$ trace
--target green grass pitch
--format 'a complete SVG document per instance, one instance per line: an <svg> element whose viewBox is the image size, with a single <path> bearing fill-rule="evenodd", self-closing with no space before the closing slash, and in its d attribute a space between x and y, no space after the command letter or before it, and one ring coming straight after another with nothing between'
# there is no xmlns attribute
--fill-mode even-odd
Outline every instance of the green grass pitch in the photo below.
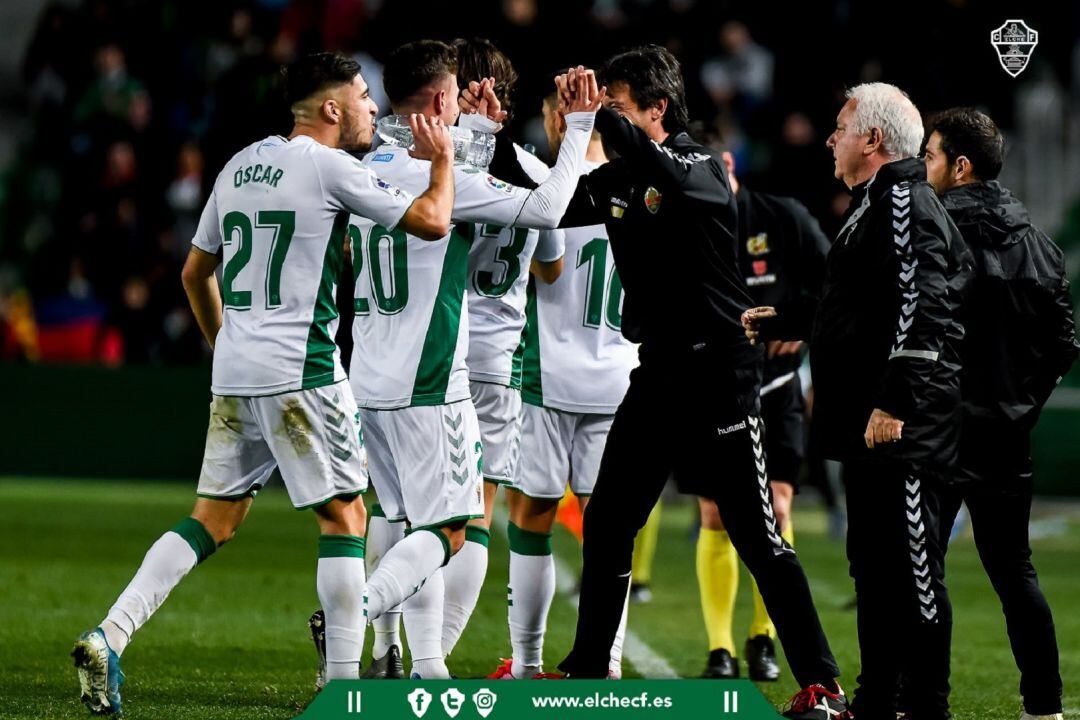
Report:
<svg viewBox="0 0 1080 720"><path fill-rule="evenodd" d="M126 718L149 718L289 718L300 712L313 695L314 657L304 622L317 603L314 586L317 529L309 513L294 512L283 492L269 490L260 496L237 538L187 578L132 643L124 656ZM68 654L75 635L97 623L136 568L147 547L190 509L194 490L182 484L0 478L0 718L77 718L87 716L77 699L77 684ZM1008 647L998 603L983 574L970 537L962 537L952 548L947 575L955 609L953 704L958 720L989 720L1019 718L1018 679ZM706 652L694 573L690 506L668 506L665 511L654 577L655 602L631 607L631 628L682 676L699 674ZM1064 504L1039 510L1036 526L1046 535L1035 542L1035 561L1056 614L1068 712L1080 713L1080 616L1075 605L1080 589L1080 510ZM845 673L842 683L851 687L858 663L853 613L842 609L852 595L841 546L825 538L823 515L796 504L797 547L813 586L826 629ZM451 671L462 677L486 676L509 651L505 601L507 566L504 535L494 533L487 585L466 634L450 661ZM568 648L576 620L569 601L557 597L549 622L546 657L553 666ZM749 582L744 574L737 615L737 637L745 633L750 613ZM789 674L778 683L761 687L769 699L780 705L795 688ZM557 552L577 566L575 542L565 534L556 540Z"/></svg>

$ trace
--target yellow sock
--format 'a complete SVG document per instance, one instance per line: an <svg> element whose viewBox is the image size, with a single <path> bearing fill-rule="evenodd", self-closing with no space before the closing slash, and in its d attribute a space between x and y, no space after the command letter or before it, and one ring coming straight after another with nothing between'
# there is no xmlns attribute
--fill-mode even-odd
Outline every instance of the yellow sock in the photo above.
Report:
<svg viewBox="0 0 1080 720"><path fill-rule="evenodd" d="M658 501L651 512L647 522L636 537L632 559L631 579L633 583L648 585L651 580L651 572L657 545L660 526L661 508L661 502Z"/></svg>
<svg viewBox="0 0 1080 720"><path fill-rule="evenodd" d="M710 650L726 649L735 657L736 653L732 631L733 616L739 576L738 557L726 531L701 528L696 549L696 566L703 614L708 637Z"/></svg>
<svg viewBox="0 0 1080 720"><path fill-rule="evenodd" d="M753 582L753 599L754 611L749 633L749 637L755 637L761 635L766 635L771 638L776 639L776 630L768 614L758 588L756 581ZM790 545L794 546L794 537L793 524L790 520L781 535Z"/></svg>

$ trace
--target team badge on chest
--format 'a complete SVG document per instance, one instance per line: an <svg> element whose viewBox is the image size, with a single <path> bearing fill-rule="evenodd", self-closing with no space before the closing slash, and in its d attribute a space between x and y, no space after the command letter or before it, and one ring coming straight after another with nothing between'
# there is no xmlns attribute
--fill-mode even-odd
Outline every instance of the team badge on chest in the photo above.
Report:
<svg viewBox="0 0 1080 720"><path fill-rule="evenodd" d="M747 251L751 256L759 256L768 253L769 249L767 233L759 233L748 238L746 243Z"/></svg>
<svg viewBox="0 0 1080 720"><path fill-rule="evenodd" d="M647 209L651 214L655 214L658 212L662 199L661 193L654 187L650 186L646 190L644 194L644 203Z"/></svg>

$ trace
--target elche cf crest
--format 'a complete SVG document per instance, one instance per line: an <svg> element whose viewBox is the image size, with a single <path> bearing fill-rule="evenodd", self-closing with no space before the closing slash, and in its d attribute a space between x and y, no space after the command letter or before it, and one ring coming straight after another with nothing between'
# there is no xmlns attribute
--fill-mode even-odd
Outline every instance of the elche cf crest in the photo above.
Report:
<svg viewBox="0 0 1080 720"><path fill-rule="evenodd" d="M991 32L991 43L996 51L1003 69L1011 76L1015 78L1026 68L1038 42L1038 32L1030 28L1023 20L1009 19L999 27Z"/></svg>

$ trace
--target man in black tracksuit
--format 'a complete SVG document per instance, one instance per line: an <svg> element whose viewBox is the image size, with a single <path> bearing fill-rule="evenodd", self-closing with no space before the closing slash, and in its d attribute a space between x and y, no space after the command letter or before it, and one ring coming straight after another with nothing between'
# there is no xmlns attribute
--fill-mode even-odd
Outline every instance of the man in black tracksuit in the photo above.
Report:
<svg viewBox="0 0 1080 720"><path fill-rule="evenodd" d="M967 503L981 560L1002 604L1014 656L1020 671L1026 718L1051 717L1062 712L1062 689L1053 619L1032 564L1028 528L1032 496L1031 431L1054 387L1079 354L1062 252L1047 235L1031 224L1025 206L995 180L1003 163L1003 140L992 119L974 109L947 110L932 121L925 154L928 178L974 255L976 274L964 313L966 332L962 352L963 421L953 484L943 502L941 528L943 545L962 502Z"/></svg>
<svg viewBox="0 0 1080 720"><path fill-rule="evenodd" d="M739 316L751 305L737 260L737 207L720 154L695 142L688 134L679 63L665 50L651 45L610 59L601 74L609 95L595 125L606 143L619 157L582 178L562 226L605 224L625 293L621 330L628 339L640 343L640 366L632 372L630 387L612 425L584 525L584 565L575 645L560 667L572 677L606 677L610 650L628 590L633 542L672 471L682 492L716 499L733 544L757 580L793 672L802 687L787 716L814 720L846 716L846 703L834 680L839 672L820 625L805 576L792 548L779 536L766 475L759 401L762 355L744 336Z"/></svg>
<svg viewBox="0 0 1080 720"><path fill-rule="evenodd" d="M938 530L943 472L954 460L959 433L961 325L957 309L970 276L970 254L925 177L925 166L916 158L922 138L922 119L909 99L895 87L877 83L852 88L827 145L833 149L837 175L854 193L842 227L830 250L821 298L810 325L810 307L804 304L748 313L748 330L756 339L803 337L810 326L811 362L815 392L814 422L823 455L843 462L849 519L848 558L857 593L861 670L852 709L857 720L895 720L897 690L902 672L912 691L911 717L917 720L947 719L951 610L945 588L941 536Z"/></svg>
<svg viewBox="0 0 1080 720"><path fill-rule="evenodd" d="M736 196L738 212L738 243L739 267L754 305L774 306L792 303L815 303L823 282L829 242L817 221L798 200L748 189L736 177L733 156L727 152L721 154L729 173L729 183ZM799 374L805 347L803 343L777 341L767 344L760 395L762 418L766 426L765 445L767 470L776 518L784 538L790 540L791 507L806 446L806 406ZM698 579L702 588L724 586L731 570L724 555L715 555L714 545L727 535L709 535L724 530L714 502L701 501L702 531L698 547ZM764 634L755 608L754 634L745 643L744 657L752 681L775 681L780 671L771 634ZM710 646L709 660L703 677L722 679L739 677L739 665L732 648ZM717 614L725 616L730 624L734 595L724 601L703 597L702 601L708 625ZM711 636L715 628L707 627Z"/></svg>

